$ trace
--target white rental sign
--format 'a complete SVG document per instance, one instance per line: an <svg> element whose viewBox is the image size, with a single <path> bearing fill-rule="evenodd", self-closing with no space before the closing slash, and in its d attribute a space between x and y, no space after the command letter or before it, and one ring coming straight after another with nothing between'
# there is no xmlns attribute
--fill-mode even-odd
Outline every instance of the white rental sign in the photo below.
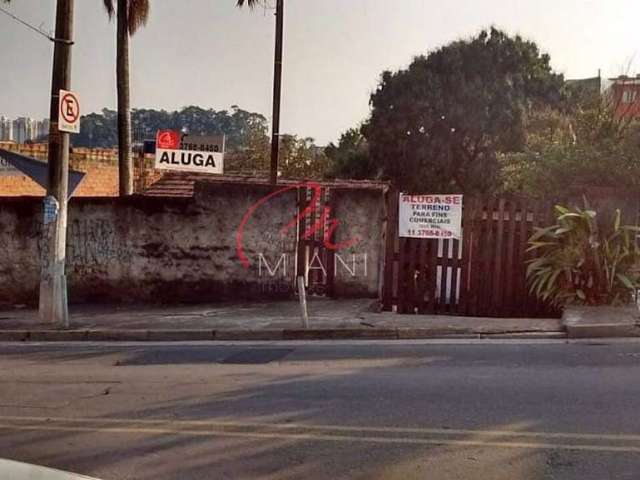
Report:
<svg viewBox="0 0 640 480"><path fill-rule="evenodd" d="M462 195L440 195L436 194L420 195L414 195L400 194L399 203L399 237L450 239L461 239L462 207Z"/></svg>
<svg viewBox="0 0 640 480"><path fill-rule="evenodd" d="M216 174L222 174L224 157L224 135L202 136L181 136L179 132L171 130L157 131L156 141L155 168L160 169Z"/></svg>
<svg viewBox="0 0 640 480"><path fill-rule="evenodd" d="M74 92L63 90L59 90L58 130L62 132L75 133L80 133L80 107L78 95Z"/></svg>

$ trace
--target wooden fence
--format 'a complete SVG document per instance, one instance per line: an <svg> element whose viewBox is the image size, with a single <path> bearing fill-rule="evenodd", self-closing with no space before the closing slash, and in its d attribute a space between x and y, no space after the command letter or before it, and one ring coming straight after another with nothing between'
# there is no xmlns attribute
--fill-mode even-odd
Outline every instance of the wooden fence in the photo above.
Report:
<svg viewBox="0 0 640 480"><path fill-rule="evenodd" d="M497 198L464 198L462 227L463 231L462 240L398 238L398 193L390 189L387 204L387 232L382 305L384 310L390 311L395 307L398 313L436 313L458 315L503 317L532 317L557 315L555 310L529 294L526 282L526 261L532 257L527 250L527 240L536 227L550 224L553 220L551 203L509 197Z"/></svg>

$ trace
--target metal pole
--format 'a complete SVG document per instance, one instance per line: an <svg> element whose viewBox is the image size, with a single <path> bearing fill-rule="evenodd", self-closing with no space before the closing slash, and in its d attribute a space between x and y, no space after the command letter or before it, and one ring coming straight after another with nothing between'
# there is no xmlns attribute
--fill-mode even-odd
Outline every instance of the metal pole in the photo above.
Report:
<svg viewBox="0 0 640 480"><path fill-rule="evenodd" d="M305 276L297 276L298 284L298 288L299 300L301 308L302 324L304 329L309 329L309 321L307 305L305 285Z"/></svg>
<svg viewBox="0 0 640 480"><path fill-rule="evenodd" d="M278 167L279 147L280 104L281 100L282 53L283 47L283 27L284 5L284 0L277 0L276 11L276 34L274 64L274 77L273 100L272 125L271 155L270 178L270 183L277 184Z"/></svg>
<svg viewBox="0 0 640 480"><path fill-rule="evenodd" d="M70 90L71 64L71 49L73 42L73 22L74 0L57 0L55 36L51 91L48 161L48 183L47 194L54 197L58 204L58 213L54 221L49 225L43 225L44 248L40 290L40 316L41 320L68 327L68 315L65 267L69 157L69 134L58 131L59 101L59 90Z"/></svg>

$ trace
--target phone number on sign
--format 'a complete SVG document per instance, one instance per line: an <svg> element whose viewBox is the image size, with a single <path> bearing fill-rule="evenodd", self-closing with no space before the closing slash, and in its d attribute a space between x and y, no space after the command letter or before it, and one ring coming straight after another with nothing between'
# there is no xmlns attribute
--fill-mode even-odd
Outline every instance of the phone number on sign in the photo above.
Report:
<svg viewBox="0 0 640 480"><path fill-rule="evenodd" d="M444 230L419 229L407 229L407 236L420 237L437 237L446 238L453 237L453 232Z"/></svg>

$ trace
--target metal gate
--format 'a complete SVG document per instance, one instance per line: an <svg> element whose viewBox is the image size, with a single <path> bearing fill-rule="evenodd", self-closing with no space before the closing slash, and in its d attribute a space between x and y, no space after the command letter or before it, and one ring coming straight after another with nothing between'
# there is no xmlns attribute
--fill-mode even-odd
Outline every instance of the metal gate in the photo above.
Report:
<svg viewBox="0 0 640 480"><path fill-rule="evenodd" d="M325 247L325 237L332 241L328 220L332 211L331 192L329 187L313 183L301 185L298 191L298 220L296 272L296 278L303 275L308 294L333 296L334 272L334 251Z"/></svg>

